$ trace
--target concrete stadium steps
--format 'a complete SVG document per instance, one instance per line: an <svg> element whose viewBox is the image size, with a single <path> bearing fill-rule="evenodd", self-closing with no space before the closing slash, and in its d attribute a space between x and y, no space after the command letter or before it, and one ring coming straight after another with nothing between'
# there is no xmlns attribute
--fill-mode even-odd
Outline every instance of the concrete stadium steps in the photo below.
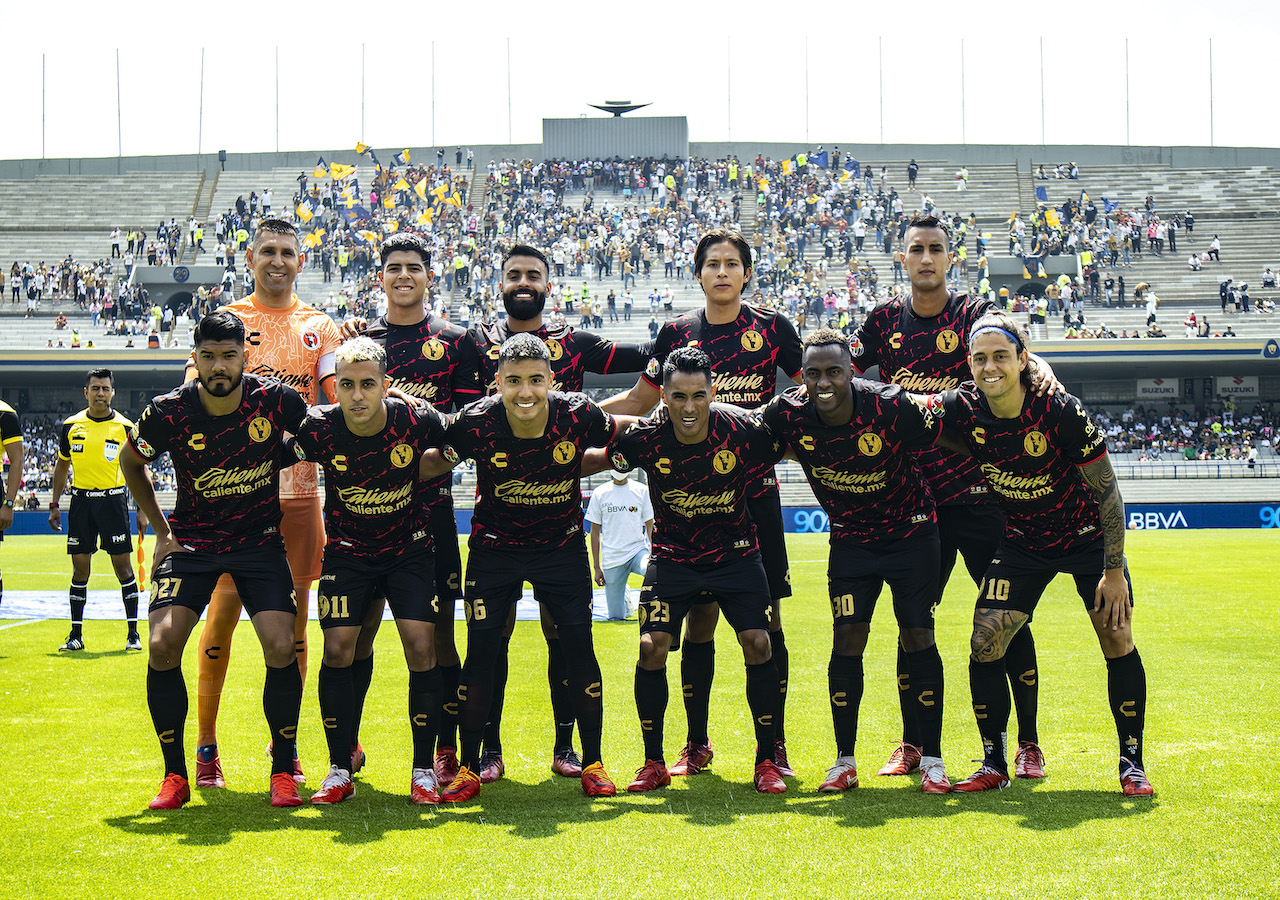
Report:
<svg viewBox="0 0 1280 900"><path fill-rule="evenodd" d="M101 241L109 253L109 232L113 226L142 228L153 238L158 222L172 218L184 220L190 212L200 178L200 172L184 173L161 172L157 173L129 173L113 176L38 176L33 179L0 181L0 224L6 229L68 231L102 231Z"/></svg>
<svg viewBox="0 0 1280 900"><path fill-rule="evenodd" d="M8 272L14 260L21 264L28 262L37 267L42 262L52 265L65 259L69 252L78 263L89 263L102 259L109 259L111 255L110 228L81 231L33 231L13 230L0 226L0 261L3 265L8 288ZM113 262L116 272L123 273L123 262L119 258ZM146 228L150 241L159 218ZM125 246L122 240L122 253Z"/></svg>
<svg viewBox="0 0 1280 900"><path fill-rule="evenodd" d="M1067 197L1078 198L1080 190L1085 190L1101 209L1101 197L1120 202L1125 208L1141 208L1146 196L1152 195L1156 211L1162 217L1191 210L1197 217L1215 215L1221 218L1276 217L1275 206L1280 197L1280 170L1266 166L1183 169L1162 165L1130 166L1091 166L1083 168L1078 180L1060 179L1034 180L1035 186L1045 186L1049 205L1058 207ZM1035 162L1031 170L1034 178Z"/></svg>

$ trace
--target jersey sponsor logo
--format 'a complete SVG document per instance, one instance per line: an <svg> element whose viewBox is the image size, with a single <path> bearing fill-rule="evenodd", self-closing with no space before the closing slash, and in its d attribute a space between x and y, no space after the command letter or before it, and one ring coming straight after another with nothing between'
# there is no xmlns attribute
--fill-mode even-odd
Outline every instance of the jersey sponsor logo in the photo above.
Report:
<svg viewBox="0 0 1280 900"><path fill-rule="evenodd" d="M680 489L672 489L661 494L661 501L677 514L689 518L699 515L720 514L732 512L736 505L736 493L732 488L713 494L690 492Z"/></svg>
<svg viewBox="0 0 1280 900"><path fill-rule="evenodd" d="M320 345L320 337L314 330L308 330L301 335L301 341L304 347L309 350L316 350Z"/></svg>
<svg viewBox="0 0 1280 900"><path fill-rule="evenodd" d="M346 472L348 469L348 456L341 454L334 456L331 460L331 466L335 471L342 472Z"/></svg>
<svg viewBox="0 0 1280 900"><path fill-rule="evenodd" d="M1053 491L1050 481L1052 476L1049 472L1033 476L1021 476L1004 472L994 465L982 464L981 468L985 477L997 493L1012 500L1029 501L1050 495Z"/></svg>
<svg viewBox="0 0 1280 900"><path fill-rule="evenodd" d="M879 455L883 448L883 440L879 435L873 432L867 432L859 436L857 443L860 451L864 456L871 457Z"/></svg>
<svg viewBox="0 0 1280 900"><path fill-rule="evenodd" d="M932 394L955 388L959 383L959 378L951 376L929 376L915 373L906 367L900 367L891 377L889 381L909 391L926 394Z"/></svg>
<svg viewBox="0 0 1280 900"><path fill-rule="evenodd" d="M225 496L250 494L261 488L270 486L274 480L275 472L274 460L267 459L257 466L250 468L233 467L229 468L215 467L204 472L194 480L193 487L207 499L214 499Z"/></svg>
<svg viewBox="0 0 1280 900"><path fill-rule="evenodd" d="M187 442L189 448L196 451L203 451L206 447L203 433L194 433L189 438Z"/></svg>
<svg viewBox="0 0 1280 900"><path fill-rule="evenodd" d="M722 475L727 475L737 466L737 457L732 451L725 449L716 453L713 459L713 466L716 472Z"/></svg>
<svg viewBox="0 0 1280 900"><path fill-rule="evenodd" d="M1036 429L1027 434L1024 440L1024 448L1028 455L1038 458L1044 454L1048 448L1048 443L1044 434Z"/></svg>
<svg viewBox="0 0 1280 900"><path fill-rule="evenodd" d="M435 361L442 359L445 353L445 345L437 339L433 338L424 342L421 349L422 356L428 360Z"/></svg>
<svg viewBox="0 0 1280 900"><path fill-rule="evenodd" d="M956 332L950 329L944 329L936 338L936 346L939 351L946 353L950 353L956 350L960 344L960 340Z"/></svg>
<svg viewBox="0 0 1280 900"><path fill-rule="evenodd" d="M828 467L813 467L812 474L826 489L848 493L869 493L884 489L888 473L883 470L872 472L844 472Z"/></svg>
<svg viewBox="0 0 1280 900"><path fill-rule="evenodd" d="M304 394L309 396L313 378L311 374L296 374L287 372L264 363L260 363L255 365L250 373L265 378L274 380L284 385L295 389Z"/></svg>
<svg viewBox="0 0 1280 900"><path fill-rule="evenodd" d="M717 394L725 392L761 392L765 385L765 377L759 374L729 375L716 374L714 378L714 387Z"/></svg>
<svg viewBox="0 0 1280 900"><path fill-rule="evenodd" d="M410 397L432 401L439 392L436 384L428 382L421 383L399 378L391 378L391 385Z"/></svg>
<svg viewBox="0 0 1280 900"><path fill-rule="evenodd" d="M412 500L414 483L408 483L394 490L380 490L358 486L343 487L338 492L339 498L346 508L356 515L382 515L397 512L409 506Z"/></svg>
<svg viewBox="0 0 1280 900"><path fill-rule="evenodd" d="M449 445L446 445L441 448L441 453L444 459L452 465L456 465L460 460L460 456L456 450L456 449Z"/></svg>
<svg viewBox="0 0 1280 900"><path fill-rule="evenodd" d="M557 361L564 356L564 349L561 343L554 339L548 339L544 342L548 348L552 362Z"/></svg>
<svg viewBox="0 0 1280 900"><path fill-rule="evenodd" d="M609 457L611 465L616 469L620 471L629 471L632 467L621 452L615 451Z"/></svg>
<svg viewBox="0 0 1280 900"><path fill-rule="evenodd" d="M251 420L248 426L248 432L251 440L257 443L263 442L269 438L272 432L272 427L270 421L264 417L258 416Z"/></svg>
<svg viewBox="0 0 1280 900"><path fill-rule="evenodd" d="M553 450L553 457L559 464L568 464L575 458L577 451L576 446L570 441L565 440L558 443Z"/></svg>
<svg viewBox="0 0 1280 900"><path fill-rule="evenodd" d="M515 479L496 485L493 496L506 502L524 505L550 505L563 502L570 497L577 484L577 478L547 484L529 483L521 479Z"/></svg>
<svg viewBox="0 0 1280 900"><path fill-rule="evenodd" d="M84 453L84 446L83 442L75 442L77 443L72 443L71 448L72 453Z"/></svg>
<svg viewBox="0 0 1280 900"><path fill-rule="evenodd" d="M412 461L414 457L414 449L409 445L402 443L398 443L392 447L390 454L390 459L393 465L397 468L403 468L409 465Z"/></svg>
<svg viewBox="0 0 1280 900"><path fill-rule="evenodd" d="M757 331L753 329L744 333L741 337L741 344L744 350L751 352L759 351L764 346L764 337Z"/></svg>

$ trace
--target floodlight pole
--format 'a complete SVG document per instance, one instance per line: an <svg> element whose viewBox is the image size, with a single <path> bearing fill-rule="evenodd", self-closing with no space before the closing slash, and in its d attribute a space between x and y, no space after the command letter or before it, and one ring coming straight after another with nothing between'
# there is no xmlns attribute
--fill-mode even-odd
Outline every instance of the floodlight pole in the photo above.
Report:
<svg viewBox="0 0 1280 900"><path fill-rule="evenodd" d="M879 70L879 96L880 144L884 145L884 132L883 128L884 110L883 77L883 39L881 35L878 38Z"/></svg>
<svg viewBox="0 0 1280 900"><path fill-rule="evenodd" d="M1209 143L1210 147L1214 147L1214 100L1213 77L1213 67L1212 38L1209 38Z"/></svg>
<svg viewBox="0 0 1280 900"><path fill-rule="evenodd" d="M1131 147L1130 128L1130 103L1129 80L1129 54L1128 52L1129 42L1127 37L1125 40L1125 88L1126 110L1126 145Z"/></svg>
<svg viewBox="0 0 1280 900"><path fill-rule="evenodd" d="M116 58L117 64L117 122L118 144L118 157L117 174L120 174L120 165L119 160L122 156L122 121L121 104L122 106L121 93L120 56L119 48L117 48Z"/></svg>
<svg viewBox="0 0 1280 900"><path fill-rule="evenodd" d="M199 165L202 152L203 101L205 49L202 47L201 55L199 91L197 158L197 165Z"/></svg>
<svg viewBox="0 0 1280 900"><path fill-rule="evenodd" d="M965 102L965 66L964 39L960 38L960 63L961 85L962 134L962 145L967 144L966 137Z"/></svg>
<svg viewBox="0 0 1280 900"><path fill-rule="evenodd" d="M1044 66L1043 36L1040 36L1040 78L1041 96L1042 116L1042 146L1046 146L1045 131L1045 89Z"/></svg>

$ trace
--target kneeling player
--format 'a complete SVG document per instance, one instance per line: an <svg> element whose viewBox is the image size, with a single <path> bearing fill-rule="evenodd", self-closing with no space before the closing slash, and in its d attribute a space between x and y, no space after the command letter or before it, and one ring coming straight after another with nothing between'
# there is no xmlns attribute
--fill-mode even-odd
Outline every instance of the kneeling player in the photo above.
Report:
<svg viewBox="0 0 1280 900"><path fill-rule="evenodd" d="M330 773L311 798L312 804L334 804L354 795L351 767L356 698L353 662L361 625L371 604L384 595L395 617L409 670L409 716L414 747L410 793L415 804L440 802L432 760L440 704L441 678L433 646L437 609L431 530L417 490L419 464L428 448L438 447L447 423L429 404L420 408L386 397L386 352L369 338L357 338L342 344L336 355L336 405L312 408L296 437L297 458L320 463L326 472L326 546L317 607L324 636L324 656L319 678L319 703L331 760Z"/></svg>
<svg viewBox="0 0 1280 900"><path fill-rule="evenodd" d="M731 406L711 409L715 391L710 360L702 350L685 346L670 353L662 366L662 396L669 408L669 418L651 418L635 424L616 440L607 457L593 453L587 470L644 468L648 474L656 521L652 553L640 599L641 643L635 679L635 697L647 759L627 791L648 791L671 783L663 749L663 726L668 697L666 662L672 641L690 610L702 604L718 603L744 651L747 696L757 738L754 779L758 792L783 793L787 788L774 758L777 714L780 702L777 668L769 640L770 592L752 520L747 509L747 492L761 470L777 463L780 449L768 430L748 414Z"/></svg>
<svg viewBox="0 0 1280 900"><path fill-rule="evenodd" d="M1028 620L1046 587L1059 572L1072 575L1095 629L1108 668L1108 696L1118 732L1120 782L1125 796L1148 796L1154 792L1141 763L1146 696L1145 670L1133 640L1131 583L1125 561L1123 504L1103 437L1075 397L1065 394L1041 397L1028 389L1026 337L1018 325L1002 313L989 313L973 324L968 347L974 382L930 400L945 416L946 432L983 464L983 471L1008 519L1004 537L980 587L971 640L970 679L975 713L984 747L984 763L975 774L955 785L957 791L981 791L1005 786L1010 782L1001 738L1011 709L1002 660L1011 639Z"/></svg>

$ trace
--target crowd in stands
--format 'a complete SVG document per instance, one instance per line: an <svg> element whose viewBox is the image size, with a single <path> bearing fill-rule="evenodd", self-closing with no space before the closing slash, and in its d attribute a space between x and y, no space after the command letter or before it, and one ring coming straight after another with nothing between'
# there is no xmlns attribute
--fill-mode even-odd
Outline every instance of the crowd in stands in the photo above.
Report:
<svg viewBox="0 0 1280 900"><path fill-rule="evenodd" d="M1106 435L1110 452L1136 454L1139 461L1212 460L1242 461L1252 465L1257 458L1260 446L1273 456L1280 416L1271 404L1255 403L1247 414L1240 404L1228 399L1205 409L1190 409L1171 404L1163 410L1152 407L1130 408L1117 413L1099 409L1093 413L1096 424Z"/></svg>

